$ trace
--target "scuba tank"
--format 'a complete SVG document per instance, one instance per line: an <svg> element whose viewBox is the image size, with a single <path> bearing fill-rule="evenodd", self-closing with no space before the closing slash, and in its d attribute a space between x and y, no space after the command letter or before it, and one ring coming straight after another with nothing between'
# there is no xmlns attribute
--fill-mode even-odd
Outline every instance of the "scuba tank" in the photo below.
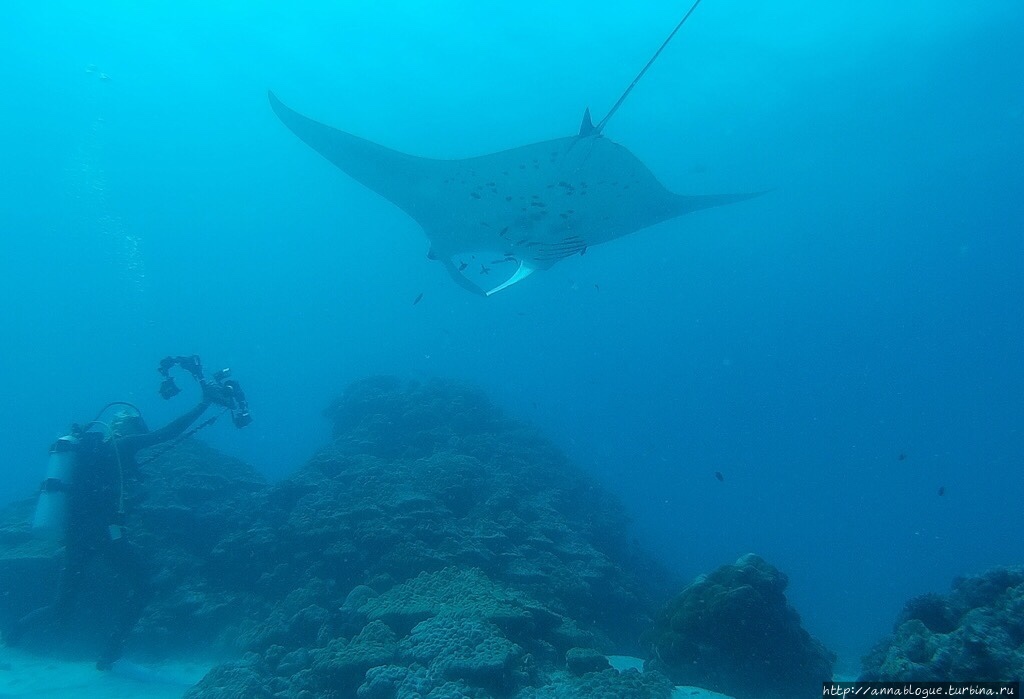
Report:
<svg viewBox="0 0 1024 699"><path fill-rule="evenodd" d="M67 509L68 491L72 484L75 470L79 459L78 450L80 439L73 435L65 435L57 440L50 448L46 477L42 484L32 524L33 531L44 536L55 538L63 535L67 517Z"/></svg>
<svg viewBox="0 0 1024 699"><path fill-rule="evenodd" d="M141 412L133 404L116 400L104 406L92 421L84 425L73 424L70 433L57 439L50 448L46 476L42 484L32 523L32 532L45 538L58 539L64 536L68 522L68 504L70 491L76 478L77 469L94 457L104 438L103 434L92 429L101 428L112 441L116 439L113 428L99 420L107 410L115 406L127 406L141 419ZM120 481L119 512L123 511L124 477L116 445L113 452L116 457ZM116 534L111 528L111 536L115 539L121 536L121 528L118 523Z"/></svg>

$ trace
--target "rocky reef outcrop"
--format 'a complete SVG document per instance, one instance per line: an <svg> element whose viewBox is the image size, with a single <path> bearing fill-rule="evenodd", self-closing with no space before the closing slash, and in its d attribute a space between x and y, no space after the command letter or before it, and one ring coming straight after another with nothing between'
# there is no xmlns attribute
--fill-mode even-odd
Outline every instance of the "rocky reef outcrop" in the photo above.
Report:
<svg viewBox="0 0 1024 699"><path fill-rule="evenodd" d="M351 590L361 584L379 592L423 573L447 568L474 569L544 604L547 608L620 643L633 643L649 624L655 599L668 599L671 579L653 562L634 549L626 532L627 520L619 503L531 428L506 418L478 391L451 382L406 383L391 379L374 379L355 383L326 411L334 424L334 439L299 472L268 490L257 505L261 515L255 526L221 540L212 553L208 565L270 603L312 585L320 601L340 605Z"/></svg>
<svg viewBox="0 0 1024 699"><path fill-rule="evenodd" d="M834 655L828 651L803 628L798 614L788 603L784 593L788 583L785 575L756 555L750 554L707 575L699 577L668 604L658 617L649 638L655 657L647 666L663 671L676 683L703 687L742 699L787 698L820 694L821 682L831 679Z"/></svg>
<svg viewBox="0 0 1024 699"><path fill-rule="evenodd" d="M248 653L242 660L213 670L191 693L192 697L240 696L257 685L274 697L508 697L557 685L566 689L599 681L590 676L607 672L608 696L618 696L618 682L635 682L659 695L668 681L655 673L639 681L600 666L575 663L576 673L566 671L566 653L634 650L641 631L649 627L658 600L668 598L672 578L632 546L621 506L533 429L504 417L480 392L452 382L415 383L374 378L354 384L326 411L334 426L333 439L298 473L265 491L259 498L256 525L223 538L211 553L209 567L264 608L238 627L239 645Z"/></svg>
<svg viewBox="0 0 1024 699"><path fill-rule="evenodd" d="M999 567L977 576L956 579L949 595L928 594L917 597L907 603L898 618L892 635L878 644L863 660L863 681L1015 681L1024 676L1024 567Z"/></svg>
<svg viewBox="0 0 1024 699"><path fill-rule="evenodd" d="M321 607L300 609L284 626L292 629L314 619L319 625L314 633L288 634L285 628L273 636L276 643L237 662L212 671L191 693L192 697L220 696L231 687L268 686L275 697L378 697L449 696L504 697L559 681L570 685L576 680L563 671L565 655L581 651L576 645L600 643L594 635L580 630L573 620L553 612L527 595L492 580L477 569L446 568L432 573L423 573L380 594L359 587L337 614ZM606 660L603 666L583 668L571 675L582 677L609 668ZM604 658L593 648L587 654ZM356 633L346 633L345 629L360 628Z"/></svg>

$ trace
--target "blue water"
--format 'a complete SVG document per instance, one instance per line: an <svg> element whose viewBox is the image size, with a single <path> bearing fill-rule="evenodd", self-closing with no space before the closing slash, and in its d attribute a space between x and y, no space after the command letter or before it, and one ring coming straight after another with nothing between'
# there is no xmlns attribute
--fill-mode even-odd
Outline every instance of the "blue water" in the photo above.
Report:
<svg viewBox="0 0 1024 699"><path fill-rule="evenodd" d="M200 353L210 366L231 365L249 395L256 423L242 432L220 423L203 436L276 478L297 469L327 436L321 410L349 381L375 373L462 378L482 385L509 413L534 422L584 467L620 494L635 518L635 538L688 578L754 550L790 575L789 595L813 634L851 660L887 630L908 596L947 588L953 576L1024 560L1019 521L1024 460L1024 195L1024 5L1014 0L821 3L704 2L608 126L605 135L631 149L671 190L687 193L773 190L756 201L691 215L590 250L485 301L464 292L427 256L427 239L407 215L338 172L287 132L266 105L268 87L303 113L400 150L431 157L471 156L574 133L586 105L602 116L686 9L677 3L333 3L132 3L11 1L0 26L0 63L4 68L0 150L0 299L4 501L29 496L40 479L49 441L111 399L136 400L154 425L177 414L194 395L163 403L156 394L156 362L165 354Z"/></svg>

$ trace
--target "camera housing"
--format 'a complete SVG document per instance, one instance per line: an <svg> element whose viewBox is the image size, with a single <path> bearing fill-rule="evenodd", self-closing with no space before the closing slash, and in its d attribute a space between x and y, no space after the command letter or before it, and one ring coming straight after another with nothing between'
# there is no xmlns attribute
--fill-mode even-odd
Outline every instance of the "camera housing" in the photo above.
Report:
<svg viewBox="0 0 1024 699"><path fill-rule="evenodd" d="M213 374L213 380L224 389L225 393L230 396L232 404L231 410L232 414L232 420L235 426L240 429L251 424L252 419L245 394L237 380L228 378L231 372L229 368L225 368Z"/></svg>
<svg viewBox="0 0 1024 699"><path fill-rule="evenodd" d="M191 374L200 385L207 384L199 355L182 356L168 356L161 360L157 370L164 378L159 387L159 394L166 400L178 395L181 391L170 372L174 367L179 366ZM224 368L212 374L212 380L231 401L227 407L231 411L233 424L240 429L251 424L252 420L245 394L237 380L230 379L231 372L230 368Z"/></svg>

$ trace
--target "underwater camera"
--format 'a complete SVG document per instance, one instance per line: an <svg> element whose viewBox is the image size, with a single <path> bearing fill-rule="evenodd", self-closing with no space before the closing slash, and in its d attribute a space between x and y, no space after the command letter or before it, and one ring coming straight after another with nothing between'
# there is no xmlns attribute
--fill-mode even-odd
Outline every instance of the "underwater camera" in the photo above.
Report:
<svg viewBox="0 0 1024 699"><path fill-rule="evenodd" d="M236 428L243 428L251 423L252 419L245 394L237 380L230 379L230 369L225 368L216 372L213 376L214 381L220 386L225 395L230 397L232 420Z"/></svg>
<svg viewBox="0 0 1024 699"><path fill-rule="evenodd" d="M237 380L230 379L230 369L224 368L214 373L212 379L217 388L222 403L231 410L233 422L237 429L251 425L252 419L245 394ZM205 378L200 356L196 355L189 356L168 356L161 360L157 370L164 378L159 387L159 394L165 399L169 399L179 394L180 390L170 372L174 367L179 366L190 374L201 386L210 387Z"/></svg>

